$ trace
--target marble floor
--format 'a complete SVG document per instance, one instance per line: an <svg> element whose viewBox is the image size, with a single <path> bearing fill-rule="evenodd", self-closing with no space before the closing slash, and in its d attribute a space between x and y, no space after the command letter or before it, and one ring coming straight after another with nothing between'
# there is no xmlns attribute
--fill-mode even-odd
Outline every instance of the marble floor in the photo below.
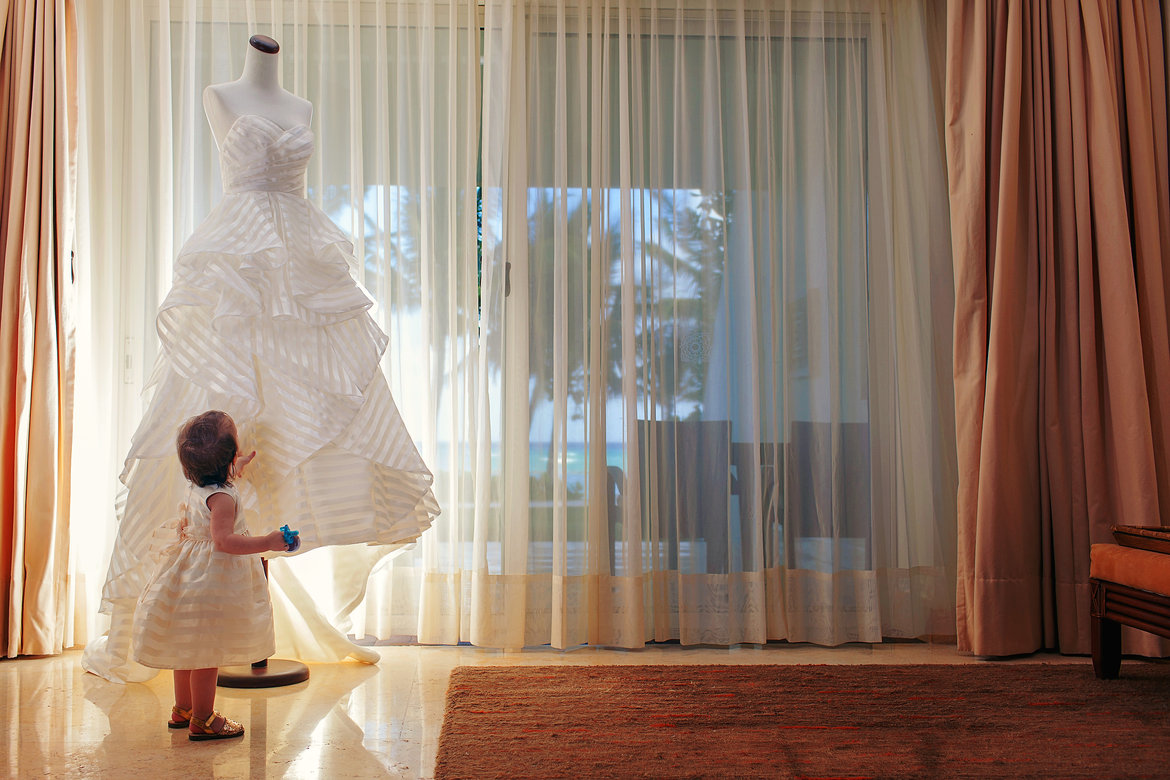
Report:
<svg viewBox="0 0 1170 780"><path fill-rule="evenodd" d="M57 656L0 660L0 721L6 725L0 744L0 776L15 778L202 778L426 778L432 774L441 726L448 675L459 665L764 664L1091 663L1088 658L1041 654L1001 661L984 661L958 652L953 644L901 643L861 644L833 648L787 643L726 648L661 645L632 651L586 648L564 651L542 649L506 652L467 647L377 646L382 661L375 666L352 662L310 665L310 680L280 689L218 689L216 708L248 728L243 739L196 743L188 741L185 730L168 730L165 725L172 703L171 674L165 671L146 684L115 685L81 670L79 649Z"/></svg>

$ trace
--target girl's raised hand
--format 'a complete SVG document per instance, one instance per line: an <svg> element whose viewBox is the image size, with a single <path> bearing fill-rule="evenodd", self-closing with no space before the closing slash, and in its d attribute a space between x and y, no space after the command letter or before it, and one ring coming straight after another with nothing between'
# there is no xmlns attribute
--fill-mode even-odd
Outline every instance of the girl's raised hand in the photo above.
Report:
<svg viewBox="0 0 1170 780"><path fill-rule="evenodd" d="M244 469L256 456L256 451L254 450L247 455L242 457L238 455L232 465L231 474L233 478L241 476Z"/></svg>

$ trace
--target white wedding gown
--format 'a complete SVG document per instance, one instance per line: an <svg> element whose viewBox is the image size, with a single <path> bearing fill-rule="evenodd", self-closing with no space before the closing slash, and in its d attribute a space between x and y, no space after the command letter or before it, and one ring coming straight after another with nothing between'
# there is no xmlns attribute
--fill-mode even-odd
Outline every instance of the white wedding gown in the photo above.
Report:
<svg viewBox="0 0 1170 780"><path fill-rule="evenodd" d="M222 142L220 159L224 198L188 240L175 261L173 286L156 315L161 350L150 382L151 400L135 435L120 478L127 489L100 608L112 618L109 634L88 644L82 659L85 669L112 680L146 679L154 673L127 660L135 604L156 563L149 552L155 531L173 516L187 489L175 452L177 428L185 419L209 409L222 409L236 420L242 451L258 451L238 485L250 533L258 536L285 524L300 531L301 554L324 546L377 545L354 552L342 600L359 598L371 565L386 552L415 541L440 511L431 489L432 477L405 428L378 364L389 340L368 313L373 302L351 275L353 245L322 211L304 197L306 168L314 149L313 133L303 124L285 130L262 116L245 114L237 119ZM290 568L275 560L271 568L279 653L283 647L319 646L341 658L351 651L365 661L377 658L338 637L306 638L304 632L330 630L300 583L288 581ZM303 634L281 641L282 626ZM346 571L343 547L334 566Z"/></svg>

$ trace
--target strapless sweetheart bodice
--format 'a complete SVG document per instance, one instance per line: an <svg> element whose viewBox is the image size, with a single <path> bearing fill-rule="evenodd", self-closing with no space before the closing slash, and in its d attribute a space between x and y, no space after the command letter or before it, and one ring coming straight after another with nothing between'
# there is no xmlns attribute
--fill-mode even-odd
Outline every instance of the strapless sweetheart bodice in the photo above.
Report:
<svg viewBox="0 0 1170 780"><path fill-rule="evenodd" d="M297 125L286 130L271 120L255 114L244 114L237 118L224 139L220 152L221 175L225 193L249 191L280 192L298 195L304 195L306 170L314 149L314 135L307 125Z"/></svg>

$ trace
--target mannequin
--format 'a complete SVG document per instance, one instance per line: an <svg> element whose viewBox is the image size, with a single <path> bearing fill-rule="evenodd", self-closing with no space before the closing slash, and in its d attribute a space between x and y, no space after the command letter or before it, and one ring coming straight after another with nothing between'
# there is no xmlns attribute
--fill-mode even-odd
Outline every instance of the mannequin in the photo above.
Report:
<svg viewBox="0 0 1170 780"><path fill-rule="evenodd" d="M206 87L203 94L205 112L218 147L222 148L224 139L239 116L246 114L258 115L271 120L285 130L301 125L308 126L314 109L310 102L283 89L279 83L279 44L272 38L262 35L254 35L250 38L241 77L234 81Z"/></svg>
<svg viewBox="0 0 1170 780"><path fill-rule="evenodd" d="M217 147L222 149L226 138L240 116L247 114L268 118L285 131L298 126L308 126L313 114L312 103L285 90L279 84L279 43L268 36L257 34L250 37L242 75L235 81L206 87L203 94L203 105ZM308 667L299 662L280 659L263 659L247 667L225 667L220 669L218 680L220 686L240 688L274 687L302 682L309 677ZM315 634L328 636L340 633L330 625L320 624L312 627ZM269 561L263 560L264 576L269 577ZM374 658L362 657L365 662L375 662ZM311 626L314 621L308 616L306 622Z"/></svg>

